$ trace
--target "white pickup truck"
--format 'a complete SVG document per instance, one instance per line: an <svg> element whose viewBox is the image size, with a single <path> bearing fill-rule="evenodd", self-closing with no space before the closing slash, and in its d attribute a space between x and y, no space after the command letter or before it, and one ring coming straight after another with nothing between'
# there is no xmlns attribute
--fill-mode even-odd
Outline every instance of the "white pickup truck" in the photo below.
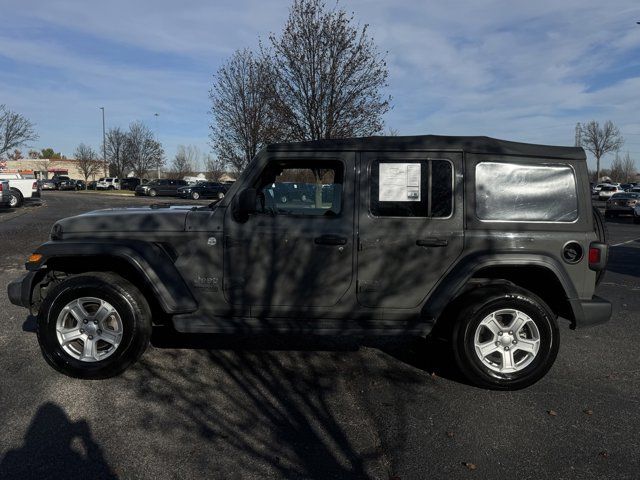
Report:
<svg viewBox="0 0 640 480"><path fill-rule="evenodd" d="M37 203L41 202L40 190L37 181L34 179L26 179L17 173L0 173L0 180L8 180L11 195L10 206L14 208L22 206L25 203Z"/></svg>

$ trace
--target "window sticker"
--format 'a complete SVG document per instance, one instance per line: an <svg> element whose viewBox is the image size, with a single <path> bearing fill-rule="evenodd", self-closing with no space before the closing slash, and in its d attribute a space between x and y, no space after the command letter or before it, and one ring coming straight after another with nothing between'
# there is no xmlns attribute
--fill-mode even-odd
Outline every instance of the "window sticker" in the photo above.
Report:
<svg viewBox="0 0 640 480"><path fill-rule="evenodd" d="M421 165L418 163L379 163L379 201L384 202L419 202L421 199Z"/></svg>

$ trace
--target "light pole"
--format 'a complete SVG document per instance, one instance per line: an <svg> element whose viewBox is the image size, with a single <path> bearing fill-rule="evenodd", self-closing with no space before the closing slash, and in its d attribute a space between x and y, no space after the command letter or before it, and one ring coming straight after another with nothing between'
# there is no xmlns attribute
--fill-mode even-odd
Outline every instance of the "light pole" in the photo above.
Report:
<svg viewBox="0 0 640 480"><path fill-rule="evenodd" d="M105 111L104 107L99 107L102 111L102 118L103 140L103 155L104 169L104 173L105 177L108 176L108 173L106 156L105 123Z"/></svg>
<svg viewBox="0 0 640 480"><path fill-rule="evenodd" d="M158 113L154 113L155 121L156 125L156 141L158 141L158 121L159 115ZM157 178L160 179L160 159L158 159L157 168Z"/></svg>

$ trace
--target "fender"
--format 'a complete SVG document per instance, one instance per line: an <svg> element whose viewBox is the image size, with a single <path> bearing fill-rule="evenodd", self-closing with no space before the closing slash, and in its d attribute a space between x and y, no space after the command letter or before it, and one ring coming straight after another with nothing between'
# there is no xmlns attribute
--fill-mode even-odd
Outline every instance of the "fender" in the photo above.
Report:
<svg viewBox="0 0 640 480"><path fill-rule="evenodd" d="M42 244L34 253L43 255L41 259L37 262L26 264L27 270L34 271L41 269L51 259L63 257L68 257L81 262L84 257L109 257L122 259L137 271L145 280L154 293L164 311L169 314L194 312L198 305L170 257L158 244L134 240L94 241L88 240L76 241L68 241L52 241Z"/></svg>
<svg viewBox="0 0 640 480"><path fill-rule="evenodd" d="M437 319L449 303L463 293L465 287L474 274L484 268L506 266L539 266L551 271L559 281L571 306L574 321L583 316L579 303L577 293L565 270L558 260L544 253L530 253L526 254L510 251L485 251L470 255L461 259L453 268L437 285L431 292L423 307L423 315L427 318Z"/></svg>

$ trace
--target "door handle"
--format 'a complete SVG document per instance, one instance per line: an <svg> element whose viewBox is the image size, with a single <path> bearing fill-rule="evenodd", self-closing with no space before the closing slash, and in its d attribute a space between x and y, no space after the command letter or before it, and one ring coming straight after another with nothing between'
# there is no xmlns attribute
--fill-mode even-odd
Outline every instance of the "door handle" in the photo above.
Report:
<svg viewBox="0 0 640 480"><path fill-rule="evenodd" d="M416 240L416 244L417 246L426 247L444 247L448 245L448 240L435 238L428 238L424 239L420 239Z"/></svg>
<svg viewBox="0 0 640 480"><path fill-rule="evenodd" d="M334 246L342 245L346 245L348 238L337 235L323 235L314 239L314 243L318 245L336 245Z"/></svg>

